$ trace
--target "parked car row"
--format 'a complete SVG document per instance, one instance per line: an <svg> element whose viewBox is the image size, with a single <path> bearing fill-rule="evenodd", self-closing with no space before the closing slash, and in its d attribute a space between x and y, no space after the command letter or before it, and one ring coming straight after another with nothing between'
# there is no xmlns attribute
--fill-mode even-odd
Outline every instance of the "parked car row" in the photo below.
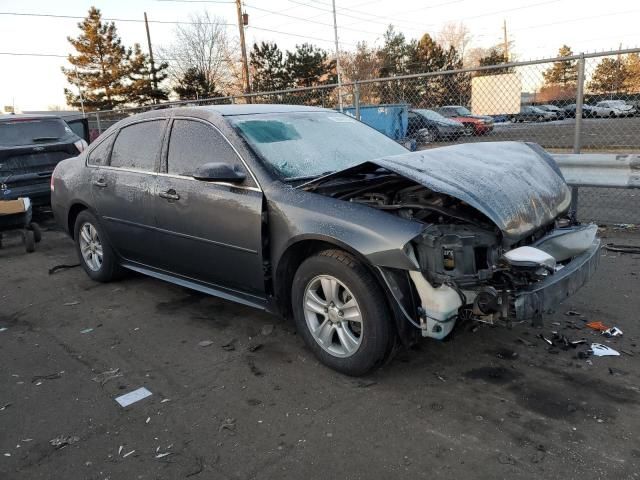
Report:
<svg viewBox="0 0 640 480"><path fill-rule="evenodd" d="M431 143L439 140L446 141L456 140L463 136L482 135L489 133L493 130L494 122L493 117L487 116L474 115L464 106L444 106L433 109L411 109L408 113L408 121L407 136L415 140L420 144Z"/></svg>

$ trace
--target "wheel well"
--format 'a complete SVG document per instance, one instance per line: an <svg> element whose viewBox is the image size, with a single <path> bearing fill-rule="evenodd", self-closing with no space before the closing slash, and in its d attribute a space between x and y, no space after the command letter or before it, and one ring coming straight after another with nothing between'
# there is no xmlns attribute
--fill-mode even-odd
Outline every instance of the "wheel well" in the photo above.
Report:
<svg viewBox="0 0 640 480"><path fill-rule="evenodd" d="M69 209L67 226L69 234L73 239L75 232L74 233L75 222L77 217L80 212L87 209L87 206L79 203L76 203Z"/></svg>
<svg viewBox="0 0 640 480"><path fill-rule="evenodd" d="M374 276L385 294L385 300L394 319L393 323L404 344L409 344L413 342L412 337L399 326L400 322L407 322L404 318L398 315L398 309L394 302L388 289L380 274L369 262L366 258L357 252L343 245L336 244L326 241L311 239L298 242L290 246L281 257L275 272L275 295L278 308L283 316L290 318L292 314L291 288L294 276L301 263L307 258L322 250L331 249L340 249L350 254L363 264L368 271Z"/></svg>

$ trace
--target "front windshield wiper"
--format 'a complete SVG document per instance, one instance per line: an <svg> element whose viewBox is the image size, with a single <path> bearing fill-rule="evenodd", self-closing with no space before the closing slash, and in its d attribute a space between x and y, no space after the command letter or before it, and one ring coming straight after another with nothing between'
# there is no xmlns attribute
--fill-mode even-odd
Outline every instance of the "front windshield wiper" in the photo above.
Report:
<svg viewBox="0 0 640 480"><path fill-rule="evenodd" d="M331 170L319 174L302 176L294 177L290 177L285 180L287 182L292 182L308 180L319 178L333 173L335 172L335 170Z"/></svg>

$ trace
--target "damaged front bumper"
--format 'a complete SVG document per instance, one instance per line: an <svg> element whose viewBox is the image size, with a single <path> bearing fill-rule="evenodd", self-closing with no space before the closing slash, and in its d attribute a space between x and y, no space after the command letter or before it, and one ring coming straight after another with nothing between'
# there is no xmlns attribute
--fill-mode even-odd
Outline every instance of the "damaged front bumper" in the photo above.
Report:
<svg viewBox="0 0 640 480"><path fill-rule="evenodd" d="M542 314L551 312L563 301L574 293L586 283L596 271L600 258L599 251L601 242L597 237L588 249L574 258L561 269L525 289L520 289L514 292L508 292L509 319L517 321L531 320L540 321Z"/></svg>

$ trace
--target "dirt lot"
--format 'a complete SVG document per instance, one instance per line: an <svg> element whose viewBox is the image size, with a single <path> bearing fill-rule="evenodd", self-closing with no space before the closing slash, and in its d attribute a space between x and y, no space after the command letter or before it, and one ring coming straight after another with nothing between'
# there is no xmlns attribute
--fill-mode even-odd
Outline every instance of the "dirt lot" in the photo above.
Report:
<svg viewBox="0 0 640 480"><path fill-rule="evenodd" d="M400 353L394 361L370 377L355 379L339 375L317 364L288 321L134 274L119 283L96 284L79 267L48 275L49 267L76 262L70 239L49 229L35 254L26 255L14 239L0 253L0 330L0 383L0 479L85 479L408 478L503 478L628 479L640 477L640 369L639 285L640 255L603 253L598 275L539 330L522 325L511 328L461 328L450 342L424 341L417 349ZM628 352L619 357L576 358L576 350L549 349L536 335L558 329L570 337L606 343L605 339L583 327L583 318L621 327L625 336L608 341L611 347ZM143 386L153 395L124 409L113 398ZM609 231L609 241L640 244L640 233ZM61 435L75 437L70 445L56 449L49 441ZM101 384L98 373L117 368L120 375ZM567 310L578 310L584 317L564 315ZM584 329L568 329L568 321Z"/></svg>

